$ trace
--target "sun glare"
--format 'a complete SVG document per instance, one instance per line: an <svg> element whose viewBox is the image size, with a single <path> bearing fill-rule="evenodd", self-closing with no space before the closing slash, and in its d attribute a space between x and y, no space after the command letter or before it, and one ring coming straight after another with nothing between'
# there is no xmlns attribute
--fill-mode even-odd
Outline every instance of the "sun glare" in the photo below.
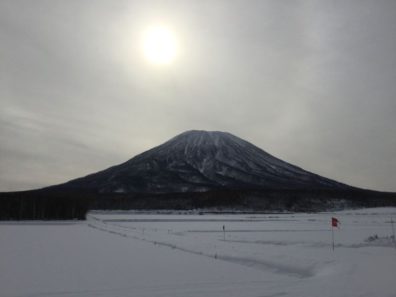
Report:
<svg viewBox="0 0 396 297"><path fill-rule="evenodd" d="M174 59L177 53L177 42L175 36L172 31L171 31L165 27L157 26L158 27L153 27L146 31L143 37L143 52L148 61L154 64L170 64Z"/></svg>

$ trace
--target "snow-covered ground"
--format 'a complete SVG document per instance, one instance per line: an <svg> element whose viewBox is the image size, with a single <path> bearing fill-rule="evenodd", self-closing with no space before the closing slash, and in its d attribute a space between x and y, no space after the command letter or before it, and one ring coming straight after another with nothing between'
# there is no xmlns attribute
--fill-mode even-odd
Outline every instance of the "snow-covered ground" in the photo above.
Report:
<svg viewBox="0 0 396 297"><path fill-rule="evenodd" d="M0 222L0 297L54 296L124 296L225 296L305 296L396 296L396 247L392 239L392 229L391 218L396 221L396 208L379 208L316 214L206 214L202 215L115 213L91 213L86 222ZM332 250L332 236L330 221L333 215L341 222L340 229L334 229L335 251Z"/></svg>

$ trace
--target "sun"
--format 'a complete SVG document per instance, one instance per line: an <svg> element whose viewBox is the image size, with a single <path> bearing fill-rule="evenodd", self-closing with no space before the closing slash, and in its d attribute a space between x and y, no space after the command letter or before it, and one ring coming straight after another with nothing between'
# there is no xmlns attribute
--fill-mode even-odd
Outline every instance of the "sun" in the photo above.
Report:
<svg viewBox="0 0 396 297"><path fill-rule="evenodd" d="M153 64L170 64L175 58L177 54L177 41L174 33L169 29L163 26L150 27L143 35L142 47L144 55L149 62Z"/></svg>

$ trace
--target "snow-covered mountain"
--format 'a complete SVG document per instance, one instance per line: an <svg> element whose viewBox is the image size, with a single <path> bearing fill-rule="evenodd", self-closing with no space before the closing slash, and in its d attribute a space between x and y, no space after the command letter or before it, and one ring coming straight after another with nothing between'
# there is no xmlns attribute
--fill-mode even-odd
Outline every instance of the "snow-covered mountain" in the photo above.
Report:
<svg viewBox="0 0 396 297"><path fill-rule="evenodd" d="M194 130L185 132L154 148L134 157L126 162L99 172L54 187L68 189L94 190L99 193L161 193L184 192L202 192L217 189L253 189L257 190L268 189L305 189L310 190L315 189L346 190L352 187L320 176L309 172L274 157L256 146L229 133L219 132L198 131Z"/></svg>

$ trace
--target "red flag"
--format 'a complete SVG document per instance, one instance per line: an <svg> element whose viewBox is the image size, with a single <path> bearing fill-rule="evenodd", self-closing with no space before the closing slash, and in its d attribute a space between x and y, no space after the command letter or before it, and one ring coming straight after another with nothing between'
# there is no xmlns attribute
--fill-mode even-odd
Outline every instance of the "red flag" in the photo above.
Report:
<svg viewBox="0 0 396 297"><path fill-rule="evenodd" d="M332 227L338 227L339 222L340 223L338 219L334 217L332 217L331 221Z"/></svg>

